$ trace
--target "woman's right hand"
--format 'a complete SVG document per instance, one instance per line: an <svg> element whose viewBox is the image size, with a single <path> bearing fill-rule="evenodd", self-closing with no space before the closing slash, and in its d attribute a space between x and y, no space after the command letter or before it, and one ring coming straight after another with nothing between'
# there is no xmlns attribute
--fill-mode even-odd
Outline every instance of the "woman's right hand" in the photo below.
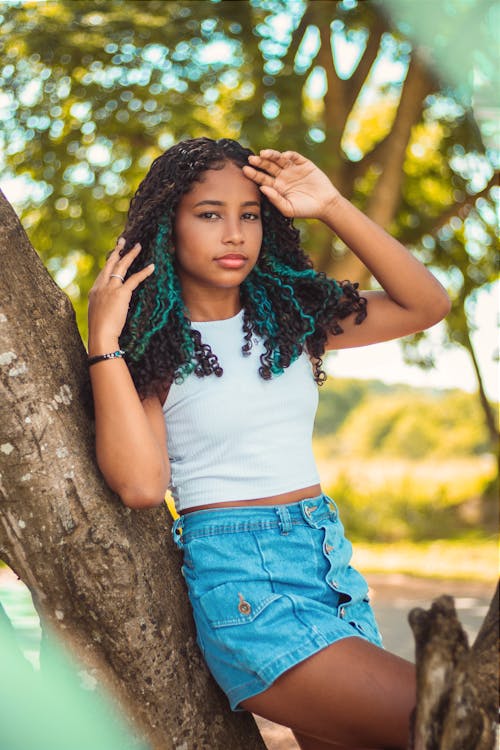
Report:
<svg viewBox="0 0 500 750"><path fill-rule="evenodd" d="M132 293L154 270L154 264L148 265L140 271L133 274L123 282L129 268L141 251L141 246L138 242L125 256L120 257L120 252L125 244L125 238L120 237L117 242L104 267L97 277L89 293L88 321L89 331L89 355L101 354L118 348L118 340L124 326Z"/></svg>

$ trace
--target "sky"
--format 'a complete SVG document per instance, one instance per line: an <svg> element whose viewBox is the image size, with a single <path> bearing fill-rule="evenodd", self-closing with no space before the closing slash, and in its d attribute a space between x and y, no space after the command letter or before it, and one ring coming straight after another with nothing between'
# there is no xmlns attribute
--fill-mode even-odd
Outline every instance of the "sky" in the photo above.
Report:
<svg viewBox="0 0 500 750"><path fill-rule="evenodd" d="M397 340L355 349L340 350L329 356L326 368L329 375L340 378L347 377L366 379L377 379L387 383L404 383L419 387L442 388L457 388L474 393L477 389L477 381L470 357L461 347L455 346L445 349L440 345L443 335L443 324L439 323L430 330L431 340L435 342L438 354L436 358L436 367L430 370L424 370L417 366L409 366L404 363L400 345ZM487 395L492 401L499 401L499 387L500 371L497 359L499 348L498 321L500 309L500 282L496 282L489 292L481 292L477 302L475 313L475 322L477 329L473 336L474 345Z"/></svg>

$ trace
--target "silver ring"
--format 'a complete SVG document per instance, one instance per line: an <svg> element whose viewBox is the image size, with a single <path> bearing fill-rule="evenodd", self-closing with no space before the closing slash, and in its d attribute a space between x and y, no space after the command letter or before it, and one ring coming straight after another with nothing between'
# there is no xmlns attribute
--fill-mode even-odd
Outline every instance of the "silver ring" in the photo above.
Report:
<svg viewBox="0 0 500 750"><path fill-rule="evenodd" d="M118 274L110 274L110 278L119 278L122 282L123 283L125 282L125 278L122 276Z"/></svg>

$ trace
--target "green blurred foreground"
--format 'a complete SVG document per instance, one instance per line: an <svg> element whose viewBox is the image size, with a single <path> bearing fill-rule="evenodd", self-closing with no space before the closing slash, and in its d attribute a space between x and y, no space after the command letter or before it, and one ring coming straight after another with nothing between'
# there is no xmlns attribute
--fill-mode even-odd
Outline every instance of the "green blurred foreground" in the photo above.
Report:
<svg viewBox="0 0 500 750"><path fill-rule="evenodd" d="M15 634L3 609L0 604L0 662L2 666L2 679L0 683L0 746L2 750L148 750L146 745L132 738L110 702L102 693L95 690L95 681L92 676L77 669L60 647L44 638L41 671L35 671L23 655L17 643Z"/></svg>

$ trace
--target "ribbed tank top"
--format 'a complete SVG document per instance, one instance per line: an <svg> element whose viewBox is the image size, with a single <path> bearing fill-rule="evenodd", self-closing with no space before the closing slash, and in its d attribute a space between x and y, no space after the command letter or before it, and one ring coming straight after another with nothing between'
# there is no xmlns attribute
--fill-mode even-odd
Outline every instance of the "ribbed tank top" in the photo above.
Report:
<svg viewBox="0 0 500 750"><path fill-rule="evenodd" d="M254 335L251 353L245 356L241 350L243 339L243 310L234 317L223 320L192 323L192 327L200 332L204 343L209 344L223 369L223 374L220 378L213 374L200 378L191 373L181 384L172 384L163 408L166 425L168 453L171 465L171 490L178 512L200 505L229 501L249 500L299 489L319 483L319 478L312 450L312 432L318 401L318 393L309 358L305 352L282 374L265 381L259 374L260 356L264 349L261 341Z"/></svg>

